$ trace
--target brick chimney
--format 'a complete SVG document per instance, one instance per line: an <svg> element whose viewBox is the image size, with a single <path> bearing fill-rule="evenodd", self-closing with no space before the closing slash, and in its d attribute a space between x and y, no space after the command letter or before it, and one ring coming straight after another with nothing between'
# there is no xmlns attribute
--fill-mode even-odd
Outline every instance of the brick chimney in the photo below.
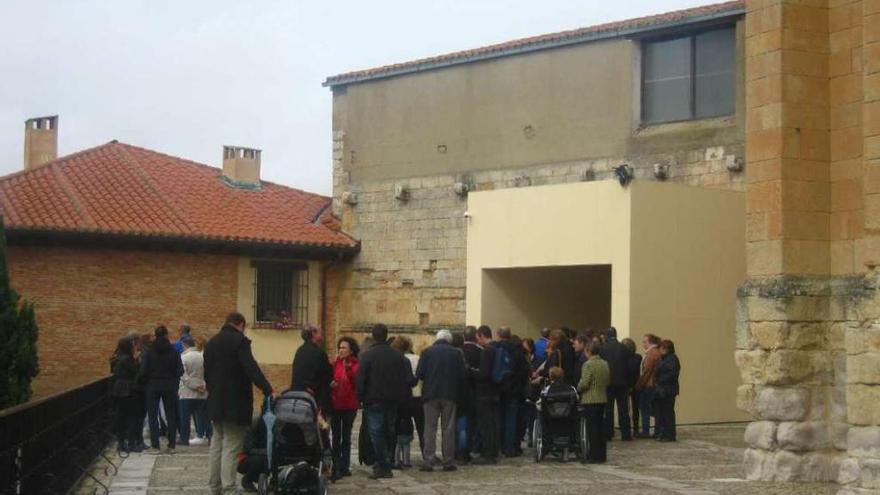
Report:
<svg viewBox="0 0 880 495"><path fill-rule="evenodd" d="M260 187L261 150L236 146L223 146L223 156L222 177L226 182L235 187L255 189Z"/></svg>
<svg viewBox="0 0 880 495"><path fill-rule="evenodd" d="M57 158L58 115L27 119L25 123L24 160L24 169L27 170L41 165Z"/></svg>

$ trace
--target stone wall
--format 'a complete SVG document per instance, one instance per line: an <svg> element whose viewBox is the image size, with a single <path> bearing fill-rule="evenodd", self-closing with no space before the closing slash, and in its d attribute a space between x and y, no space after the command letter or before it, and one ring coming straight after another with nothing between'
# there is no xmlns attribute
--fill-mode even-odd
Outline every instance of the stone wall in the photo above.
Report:
<svg viewBox="0 0 880 495"><path fill-rule="evenodd" d="M429 176L401 179L351 182L344 168L345 132L338 129L334 134L334 209L342 219L342 229L361 241L361 252L351 264L343 267L339 275L337 327L332 330L345 333L364 331L377 321L387 324L392 332L430 332L442 327L458 328L465 324L466 228L464 214L467 210L467 194L456 193L456 183L466 184L473 191L520 187L530 187L588 180L605 180L613 178L612 168L626 162L635 169L636 180L654 180L654 164L669 164L669 180L698 186L745 189L743 173L727 171L727 162L743 155L743 145L708 146L671 153L592 159L564 163L544 164L516 169L477 171L469 174ZM395 186L403 186L407 192L404 199L395 198Z"/></svg>
<svg viewBox="0 0 880 495"><path fill-rule="evenodd" d="M746 32L748 269L749 279L740 289L736 359L744 379L738 395L739 406L756 416L747 431L746 472L750 479L837 481L846 485L843 493L867 493L880 488L880 417L876 406L880 397L880 356L876 346L880 305L875 267L880 256L880 210L873 207L880 172L876 144L879 130L880 64L880 3L875 0L784 1L754 0L747 2Z"/></svg>

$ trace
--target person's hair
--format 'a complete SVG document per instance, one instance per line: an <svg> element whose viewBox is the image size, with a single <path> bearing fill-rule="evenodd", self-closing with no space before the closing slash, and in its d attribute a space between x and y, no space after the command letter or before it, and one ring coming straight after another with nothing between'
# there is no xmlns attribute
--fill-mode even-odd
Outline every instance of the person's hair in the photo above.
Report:
<svg viewBox="0 0 880 495"><path fill-rule="evenodd" d="M592 342L588 347L587 345L587 351L591 356L598 355L600 352L600 346L601 345L596 342Z"/></svg>
<svg viewBox="0 0 880 495"><path fill-rule="evenodd" d="M375 324L372 329L372 335L374 342L379 343L383 343L387 341L388 337L388 330L387 326L381 323Z"/></svg>
<svg viewBox="0 0 880 495"><path fill-rule="evenodd" d="M357 342L354 338L348 336L344 336L339 339L337 346L338 351L340 344L344 342L348 343L351 354L356 357L359 356L360 348Z"/></svg>
<svg viewBox="0 0 880 495"><path fill-rule="evenodd" d="M183 345L184 345L188 348L190 348L195 346L195 342L193 338L190 334L185 334L179 339Z"/></svg>
<svg viewBox="0 0 880 495"><path fill-rule="evenodd" d="M659 345L660 349L665 349L669 352L671 353L675 353L675 348L674 343L670 340L663 340Z"/></svg>
<svg viewBox="0 0 880 495"><path fill-rule="evenodd" d="M187 324L181 324L179 328L181 334L191 334L191 327Z"/></svg>
<svg viewBox="0 0 880 495"><path fill-rule="evenodd" d="M515 334L511 336L510 341L514 344L515 348L521 349L522 347L522 340L519 336Z"/></svg>
<svg viewBox="0 0 880 495"><path fill-rule="evenodd" d="M560 367L556 366L551 368L548 373L548 375L551 381L558 381L564 379L564 370Z"/></svg>
<svg viewBox="0 0 880 495"><path fill-rule="evenodd" d="M510 328L508 327L499 327L497 331L498 338L504 340L509 340L511 337L512 333Z"/></svg>
<svg viewBox="0 0 880 495"><path fill-rule="evenodd" d="M649 333L644 335L644 338L647 338L649 342L653 345L659 345L661 342L661 338L654 334Z"/></svg>
<svg viewBox="0 0 880 495"><path fill-rule="evenodd" d="M301 336L304 342L307 341L311 341L316 333L320 332L320 329L312 325L305 325L301 331Z"/></svg>
<svg viewBox="0 0 880 495"><path fill-rule="evenodd" d="M463 337L464 341L469 342L476 342L477 328L474 326L467 326L464 331Z"/></svg>
<svg viewBox="0 0 880 495"><path fill-rule="evenodd" d="M555 350L560 348L565 345L568 339L563 330L559 329L556 329L550 332L549 343L550 347Z"/></svg>
<svg viewBox="0 0 880 495"><path fill-rule="evenodd" d="M628 338L624 338L621 342L631 353L635 353L636 351L636 345L634 341L632 339Z"/></svg>
<svg viewBox="0 0 880 495"><path fill-rule="evenodd" d="M617 337L617 331L615 327L611 326L606 330L605 335L607 339L613 338L616 339Z"/></svg>
<svg viewBox="0 0 880 495"><path fill-rule="evenodd" d="M199 335L195 338L195 342L197 350L202 351L204 350L207 340L204 336Z"/></svg>
<svg viewBox="0 0 880 495"><path fill-rule="evenodd" d="M522 346L527 353L529 354L533 354L534 352L534 340L531 338L525 338L523 339L522 340Z"/></svg>
<svg viewBox="0 0 880 495"><path fill-rule="evenodd" d="M119 339L116 347L115 354L120 355L124 355L133 356L133 346L132 339L127 336Z"/></svg>
<svg viewBox="0 0 880 495"><path fill-rule="evenodd" d="M482 337L485 338L491 339L492 337L492 332L490 327L486 325L482 325L477 328L477 335Z"/></svg>
<svg viewBox="0 0 880 495"><path fill-rule="evenodd" d="M234 325L236 326L241 325L245 325L246 321L245 317L240 313L236 312L232 312L227 315L225 322L225 324Z"/></svg>
<svg viewBox="0 0 880 495"><path fill-rule="evenodd" d="M540 334L542 338L549 338L551 332L550 329L545 327L540 330Z"/></svg>
<svg viewBox="0 0 880 495"><path fill-rule="evenodd" d="M569 327L563 326L559 328L563 333L566 338L566 339L570 340L574 337L573 332Z"/></svg>
<svg viewBox="0 0 880 495"><path fill-rule="evenodd" d="M462 333L458 332L456 332L452 334L452 345L457 348L459 348L463 346L464 340Z"/></svg>
<svg viewBox="0 0 880 495"><path fill-rule="evenodd" d="M143 334L138 337L139 345L140 349L144 349L147 347L152 343L153 337L151 334Z"/></svg>
<svg viewBox="0 0 880 495"><path fill-rule="evenodd" d="M412 342L408 337L402 336L395 336L393 340L390 345L394 349L404 354L408 354L412 352L413 347Z"/></svg>
<svg viewBox="0 0 880 495"><path fill-rule="evenodd" d="M584 345L585 347L589 345L591 341L591 338L586 335L582 334L580 334L576 336L574 340Z"/></svg>
<svg viewBox="0 0 880 495"><path fill-rule="evenodd" d="M435 340L440 341L438 340L443 340L449 343L452 343L452 336L451 332L447 329L442 329L437 332Z"/></svg>
<svg viewBox="0 0 880 495"><path fill-rule="evenodd" d="M158 338L167 337L168 333L168 328L163 325L158 325L154 330L154 334L156 338Z"/></svg>

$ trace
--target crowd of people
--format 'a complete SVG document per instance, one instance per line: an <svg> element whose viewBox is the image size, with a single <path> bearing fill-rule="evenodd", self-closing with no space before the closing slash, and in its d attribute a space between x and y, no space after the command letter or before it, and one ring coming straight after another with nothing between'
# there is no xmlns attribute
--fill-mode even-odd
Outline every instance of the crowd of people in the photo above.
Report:
<svg viewBox="0 0 880 495"><path fill-rule="evenodd" d="M387 326L378 323L361 343L348 335L337 341L333 360L325 351L323 330L309 326L302 330L303 343L293 357L290 390L310 392L332 432L328 453L332 458L332 481L351 475L352 434L358 410L362 410L357 461L372 468L371 479L392 478L394 469L412 468L412 444L417 437L421 448L421 471L454 471L465 464L488 465L523 455L523 446L532 447L537 401L553 386L575 387L578 394L590 444L584 462L599 463L606 461L606 445L619 431L622 442L640 438L676 441L675 402L679 389L680 364L672 342L647 333L641 340L642 355L631 338L618 341L616 329L573 331L567 328L543 329L538 339L520 338L508 328L466 327L463 332L438 331L432 344L417 353L406 335L389 336ZM167 451L173 452L177 444L210 443L209 485L213 494L236 485L236 470L244 475L242 486L251 492L258 475L269 468L265 458L265 427L253 417L254 385L267 397L275 393L253 357L243 315L231 313L220 331L207 342L193 337L186 325L173 345L164 326L157 327L152 336L129 335L120 339L110 365L116 378L111 392L117 403L117 436L120 450L159 452L161 436L167 437ZM148 420L150 446L144 444L142 432L145 416ZM436 443L441 438L439 457Z"/></svg>

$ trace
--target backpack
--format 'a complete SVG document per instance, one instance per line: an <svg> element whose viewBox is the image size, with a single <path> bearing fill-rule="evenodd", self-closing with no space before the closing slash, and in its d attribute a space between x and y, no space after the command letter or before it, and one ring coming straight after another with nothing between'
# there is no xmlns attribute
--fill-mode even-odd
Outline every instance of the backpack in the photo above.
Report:
<svg viewBox="0 0 880 495"><path fill-rule="evenodd" d="M513 371L513 365L511 353L502 345L497 345L495 348L495 354L493 360L492 375L491 377L494 384L502 384L508 376L512 375Z"/></svg>

